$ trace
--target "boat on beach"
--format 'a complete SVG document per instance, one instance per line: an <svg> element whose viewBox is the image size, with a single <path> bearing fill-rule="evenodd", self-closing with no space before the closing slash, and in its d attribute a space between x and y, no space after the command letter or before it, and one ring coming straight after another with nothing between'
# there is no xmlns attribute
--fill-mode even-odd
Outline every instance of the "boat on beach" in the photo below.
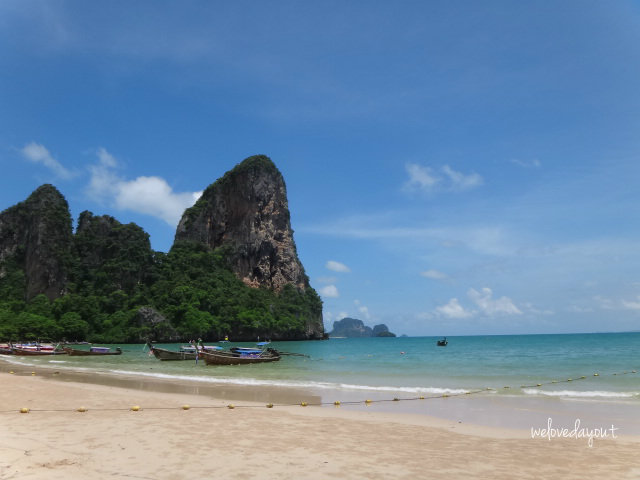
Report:
<svg viewBox="0 0 640 480"><path fill-rule="evenodd" d="M89 350L77 349L72 348L68 347L63 347L63 350L71 356L83 356L106 355L122 355L122 349L117 346L113 352L111 348L107 347L91 346Z"/></svg>
<svg viewBox="0 0 640 480"><path fill-rule="evenodd" d="M250 349L250 352L244 351L218 351L208 352L206 351L199 353L207 365L237 365L246 364L265 363L279 361L281 357L279 353L272 349L260 350Z"/></svg>

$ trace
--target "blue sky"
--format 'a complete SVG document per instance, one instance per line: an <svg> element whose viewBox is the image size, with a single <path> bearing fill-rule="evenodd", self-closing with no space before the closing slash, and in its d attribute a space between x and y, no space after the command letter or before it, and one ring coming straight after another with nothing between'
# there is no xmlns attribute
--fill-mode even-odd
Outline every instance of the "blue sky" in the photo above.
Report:
<svg viewBox="0 0 640 480"><path fill-rule="evenodd" d="M180 213L195 200L199 192L247 156L269 155L285 176L297 249L313 285L323 297L326 328L347 314L371 325L385 322L395 334L432 335L623 331L640 329L640 5L638 1L441 1L359 2L67 1L3 0L0 11L0 210L19 202L42 183L54 183L69 201L74 219L84 209L141 225L150 235L154 249L169 250Z"/></svg>

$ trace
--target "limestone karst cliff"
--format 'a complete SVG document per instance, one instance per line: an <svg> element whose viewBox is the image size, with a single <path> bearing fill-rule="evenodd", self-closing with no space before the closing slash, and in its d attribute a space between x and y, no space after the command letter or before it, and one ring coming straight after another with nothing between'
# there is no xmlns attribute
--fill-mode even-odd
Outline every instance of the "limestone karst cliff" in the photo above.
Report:
<svg viewBox="0 0 640 480"><path fill-rule="evenodd" d="M265 287L279 292L285 284L291 284L302 291L310 285L298 256L290 223L290 216L284 179L272 161L266 156L258 155L246 159L206 189L194 206L186 210L178 226L175 241L193 241L203 243L212 248L229 247L231 266L238 277L246 284L253 287Z"/></svg>
<svg viewBox="0 0 640 480"><path fill-rule="evenodd" d="M45 294L50 300L62 295L66 284L69 265L72 234L71 218L66 200L54 186L45 184L34 191L27 199L0 213L0 279L19 271L24 273L20 276L24 284L24 296L28 300L39 294Z"/></svg>
<svg viewBox="0 0 640 480"><path fill-rule="evenodd" d="M297 340L323 338L322 301L310 284L298 257L291 227L285 185L282 176L271 160L258 155L242 162L206 189L199 201L184 214L176 232L174 245L168 253L152 251L147 233L134 223L122 224L110 216L96 216L87 211L80 214L76 231L72 234L72 223L67 202L54 186L42 185L27 199L0 213L0 339L69 338L109 343L143 341L149 338L167 341L197 338L216 340L228 335L235 341L251 341L256 339Z"/></svg>

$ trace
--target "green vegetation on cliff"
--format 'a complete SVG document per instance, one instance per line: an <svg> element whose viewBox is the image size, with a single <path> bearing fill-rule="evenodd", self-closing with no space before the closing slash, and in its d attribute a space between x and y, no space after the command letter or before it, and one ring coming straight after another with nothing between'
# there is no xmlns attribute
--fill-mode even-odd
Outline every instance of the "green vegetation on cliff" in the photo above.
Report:
<svg viewBox="0 0 640 480"><path fill-rule="evenodd" d="M41 293L32 297L28 296L28 277L23 251L29 248L28 233L15 234L20 224L15 221L7 222L9 209L0 214L0 242L5 239L5 248L0 250L0 340L65 339L70 341L81 340L109 343L140 342L150 337L157 340L174 341L196 338L212 341L228 336L234 340L319 338L323 335L313 327L321 323L322 301L311 287L301 290L292 285L286 285L278 292L264 288L252 288L244 284L229 267L229 259L234 253L229 245L214 249L197 242L176 242L169 253L152 252L147 234L135 224L124 225L109 216L95 216L87 211L79 216L77 232L56 246L56 252L48 252L47 262L61 267L59 272L65 281L62 291L52 299ZM162 321L147 321L141 310L155 312ZM68 220L58 215L60 224L66 228ZM21 211L21 218L30 218L30 211ZM29 224L37 230L37 221L32 219ZM16 242L9 242L10 233ZM46 218L46 212L39 213Z"/></svg>

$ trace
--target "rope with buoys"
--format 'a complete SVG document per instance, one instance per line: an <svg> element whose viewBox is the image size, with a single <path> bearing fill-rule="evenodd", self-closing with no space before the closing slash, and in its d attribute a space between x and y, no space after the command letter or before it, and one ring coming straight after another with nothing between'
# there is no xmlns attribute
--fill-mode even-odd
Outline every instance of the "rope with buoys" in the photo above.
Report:
<svg viewBox="0 0 640 480"><path fill-rule="evenodd" d="M270 403L263 405L253 404L237 405L233 404L221 405L205 405L199 406L183 405L179 407L142 407L138 405L118 408L88 408L83 406L72 409L34 409L27 407L23 407L18 410L19 413L76 412L85 413L89 411L128 411L137 412L143 410L147 411L160 410L173 410L180 409L185 411L195 409L237 409L262 408L266 407L270 409L275 407L312 406L322 406L333 405L337 407L344 405L357 405L361 404L367 406L377 403L428 400L467 396L498 390L490 387L485 388L455 393L443 393L439 395L408 397L402 398L398 397L373 400L369 399L350 401L317 402L281 403L276 404ZM568 378L564 380L555 380L528 385L521 385L520 388L537 388L542 386L584 380L590 377L584 375L574 378ZM611 376L637 374L637 370L610 373ZM16 409L0 411L0 413L15 413ZM591 378L605 376L598 373L594 373ZM503 389L511 389L511 386L504 386ZM16 371L9 371L8 373L14 375ZM31 371L31 376L35 376L36 372Z"/></svg>

